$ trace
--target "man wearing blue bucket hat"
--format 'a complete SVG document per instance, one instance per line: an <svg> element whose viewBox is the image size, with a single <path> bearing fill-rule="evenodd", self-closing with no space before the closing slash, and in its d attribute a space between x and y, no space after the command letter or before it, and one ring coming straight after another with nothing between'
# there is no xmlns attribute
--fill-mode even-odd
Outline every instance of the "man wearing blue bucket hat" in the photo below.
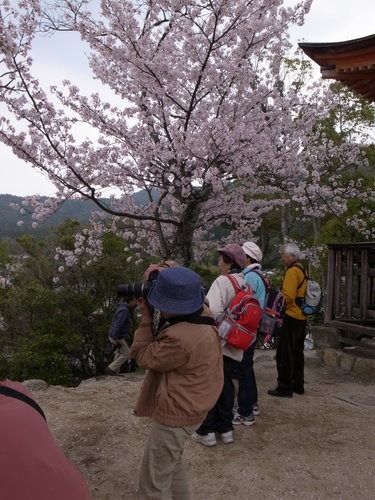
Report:
<svg viewBox="0 0 375 500"><path fill-rule="evenodd" d="M183 267L173 267L160 273L147 298L138 301L142 316L141 324L136 332L130 355L136 359L139 367L148 368L135 410L137 416L151 417L154 421L143 455L139 481L139 498L143 500L168 498L186 500L191 498L182 459L183 453L187 439L201 424L221 393L223 382L223 366L221 345L212 315L204 303L205 297L199 276L192 271ZM154 337L152 330L152 315L150 306L161 311L166 322L160 332Z"/></svg>

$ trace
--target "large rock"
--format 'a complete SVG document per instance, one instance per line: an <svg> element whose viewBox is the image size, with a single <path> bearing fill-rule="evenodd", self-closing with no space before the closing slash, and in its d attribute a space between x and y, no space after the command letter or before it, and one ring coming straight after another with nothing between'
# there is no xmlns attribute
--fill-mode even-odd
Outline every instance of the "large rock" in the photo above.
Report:
<svg viewBox="0 0 375 500"><path fill-rule="evenodd" d="M348 354L344 354L341 356L340 363L340 367L344 372L349 373L352 371L356 358L354 355Z"/></svg>
<svg viewBox="0 0 375 500"><path fill-rule="evenodd" d="M323 356L323 360L324 364L328 367L335 368L339 367L340 364L341 352L338 351L334 349L324 349Z"/></svg>
<svg viewBox="0 0 375 500"><path fill-rule="evenodd" d="M48 384L44 380L36 379L31 379L23 382L23 386L24 384L29 390L34 391L44 390L48 388Z"/></svg>
<svg viewBox="0 0 375 500"><path fill-rule="evenodd" d="M322 325L316 325L311 328L314 347L319 349L323 349L327 347L330 348L340 348L339 334L337 329Z"/></svg>
<svg viewBox="0 0 375 500"><path fill-rule="evenodd" d="M363 358L358 357L355 362L352 371L353 374L359 377L363 380L370 382L375 382L375 359Z"/></svg>

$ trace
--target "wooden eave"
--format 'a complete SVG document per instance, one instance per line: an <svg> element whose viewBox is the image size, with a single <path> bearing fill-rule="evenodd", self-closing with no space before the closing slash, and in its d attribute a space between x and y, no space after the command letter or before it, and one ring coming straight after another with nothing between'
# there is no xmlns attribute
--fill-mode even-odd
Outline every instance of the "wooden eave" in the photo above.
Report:
<svg viewBox="0 0 375 500"><path fill-rule="evenodd" d="M370 101L375 102L375 35L371 35L366 37L358 39L331 43L300 43L299 45L306 54L321 67L322 78L327 79L334 79L341 82L357 93L359 93Z"/></svg>

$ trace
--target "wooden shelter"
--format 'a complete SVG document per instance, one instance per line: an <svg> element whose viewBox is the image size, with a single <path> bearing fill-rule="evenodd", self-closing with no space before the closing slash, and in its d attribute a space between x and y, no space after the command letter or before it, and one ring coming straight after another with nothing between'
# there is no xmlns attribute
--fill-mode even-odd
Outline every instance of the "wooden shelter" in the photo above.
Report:
<svg viewBox="0 0 375 500"><path fill-rule="evenodd" d="M334 328L339 331L342 344L363 347L362 338L375 338L375 242L362 243L334 244L328 245L328 265L327 292L325 304L325 324ZM323 79L333 79L339 81L371 102L375 102L375 34L363 38L333 43L300 43L299 45L306 54L320 66ZM368 349L375 349L374 344L365 344Z"/></svg>
<svg viewBox="0 0 375 500"><path fill-rule="evenodd" d="M371 35L366 37L347 41L328 43L299 43L300 48L314 61L320 66L323 79L333 79L341 82L370 101L375 103L375 35Z"/></svg>
<svg viewBox="0 0 375 500"><path fill-rule="evenodd" d="M342 342L352 345L364 345L358 341L363 337L375 337L375 242L368 242L364 243L336 244L328 244L328 265L327 292L325 308L325 323L337 329L342 332Z"/></svg>

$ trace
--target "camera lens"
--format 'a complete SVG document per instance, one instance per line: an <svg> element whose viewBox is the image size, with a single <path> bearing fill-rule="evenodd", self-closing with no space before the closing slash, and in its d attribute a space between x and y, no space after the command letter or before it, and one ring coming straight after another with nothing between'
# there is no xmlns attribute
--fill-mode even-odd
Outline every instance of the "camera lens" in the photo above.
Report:
<svg viewBox="0 0 375 500"><path fill-rule="evenodd" d="M136 283L120 285L117 290L117 295L126 299L130 300L134 298L140 298L142 297L147 298L149 292L153 284L148 282L146 283Z"/></svg>

